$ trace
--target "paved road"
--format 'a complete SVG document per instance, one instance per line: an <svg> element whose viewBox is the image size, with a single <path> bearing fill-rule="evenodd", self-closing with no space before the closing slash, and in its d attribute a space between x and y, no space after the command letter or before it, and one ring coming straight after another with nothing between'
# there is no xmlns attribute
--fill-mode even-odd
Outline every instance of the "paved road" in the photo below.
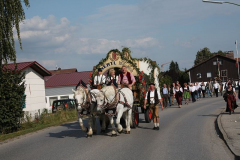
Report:
<svg viewBox="0 0 240 160"><path fill-rule="evenodd" d="M160 131L152 131L153 124L145 123L143 119L138 128L131 131L131 135L122 134L117 137L110 137L110 132L105 135L97 135L90 139L85 138L85 134L81 132L80 128L77 122L71 123L56 127L49 128L20 138L1 145L0 146L0 160L59 160L66 159L73 160L77 159L88 160L97 159L112 160L110 159L119 160L129 159L144 160L150 159L159 160L213 160L230 160L235 158L217 134L215 127L215 121L217 116L223 109L225 105L224 100L220 97L218 98L207 98L199 101L193 104L185 105L181 108L176 108L176 106L160 111Z"/></svg>

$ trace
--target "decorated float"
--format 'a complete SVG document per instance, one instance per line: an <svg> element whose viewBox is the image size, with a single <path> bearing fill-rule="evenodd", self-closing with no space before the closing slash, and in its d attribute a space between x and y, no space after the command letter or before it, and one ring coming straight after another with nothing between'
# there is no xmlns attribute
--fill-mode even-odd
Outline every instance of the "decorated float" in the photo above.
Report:
<svg viewBox="0 0 240 160"><path fill-rule="evenodd" d="M98 72L98 69L101 68L104 75L108 77L109 71L110 69L114 69L117 76L118 76L121 71L121 69L123 65L127 67L127 71L132 73L134 76L136 80L136 82L132 89L134 97L134 102L132 120L132 127L134 128L138 126L139 122L139 113L144 113L145 115L145 120L147 123L151 122L152 116L152 115L149 109L144 110L143 107L144 102L144 98L149 87L148 84L151 82L155 83L155 86L158 91L160 91L159 85L160 73L160 69L156 62L148 58L133 58L131 55L131 50L128 48L123 48L121 52L117 49L110 50L107 54L106 57L101 60L97 65L93 67L93 71L91 74L91 78L89 81L89 85L90 83L92 88L93 86L93 80L95 76Z"/></svg>

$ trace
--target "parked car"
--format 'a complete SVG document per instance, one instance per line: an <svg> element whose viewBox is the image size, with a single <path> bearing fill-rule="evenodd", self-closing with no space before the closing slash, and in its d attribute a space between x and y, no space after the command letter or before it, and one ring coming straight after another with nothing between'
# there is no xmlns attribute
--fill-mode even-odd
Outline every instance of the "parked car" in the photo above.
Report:
<svg viewBox="0 0 240 160"><path fill-rule="evenodd" d="M75 99L64 99L60 100L57 100L53 101L52 108L52 113L57 113L55 112L63 110L68 109L76 109L76 106Z"/></svg>

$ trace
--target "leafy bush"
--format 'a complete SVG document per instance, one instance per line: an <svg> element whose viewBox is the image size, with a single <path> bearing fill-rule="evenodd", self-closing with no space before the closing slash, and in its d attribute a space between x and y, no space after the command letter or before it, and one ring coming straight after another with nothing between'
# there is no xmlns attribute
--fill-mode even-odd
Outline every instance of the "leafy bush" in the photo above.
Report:
<svg viewBox="0 0 240 160"><path fill-rule="evenodd" d="M14 70L7 69L3 69L1 72L0 81L0 133L4 134L5 133L9 133L17 130L20 126L20 120L23 116L23 104L24 106L26 96L25 95L25 84L24 82L25 74L15 68Z"/></svg>

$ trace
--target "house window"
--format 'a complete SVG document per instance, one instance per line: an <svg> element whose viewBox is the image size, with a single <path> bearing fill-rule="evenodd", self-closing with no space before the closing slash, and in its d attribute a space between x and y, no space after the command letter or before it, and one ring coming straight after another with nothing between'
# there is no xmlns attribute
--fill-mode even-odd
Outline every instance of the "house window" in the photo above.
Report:
<svg viewBox="0 0 240 160"><path fill-rule="evenodd" d="M197 78L200 79L201 77L201 73L197 73Z"/></svg>
<svg viewBox="0 0 240 160"><path fill-rule="evenodd" d="M222 60L217 61L219 62L219 65L222 65Z"/></svg>
<svg viewBox="0 0 240 160"><path fill-rule="evenodd" d="M207 78L211 78L212 77L211 72L207 72Z"/></svg>
<svg viewBox="0 0 240 160"><path fill-rule="evenodd" d="M218 60L220 66L221 64L222 66L222 60ZM217 61L213 61L213 65L217 65Z"/></svg>
<svg viewBox="0 0 240 160"><path fill-rule="evenodd" d="M61 96L60 99L69 99L69 96Z"/></svg>

